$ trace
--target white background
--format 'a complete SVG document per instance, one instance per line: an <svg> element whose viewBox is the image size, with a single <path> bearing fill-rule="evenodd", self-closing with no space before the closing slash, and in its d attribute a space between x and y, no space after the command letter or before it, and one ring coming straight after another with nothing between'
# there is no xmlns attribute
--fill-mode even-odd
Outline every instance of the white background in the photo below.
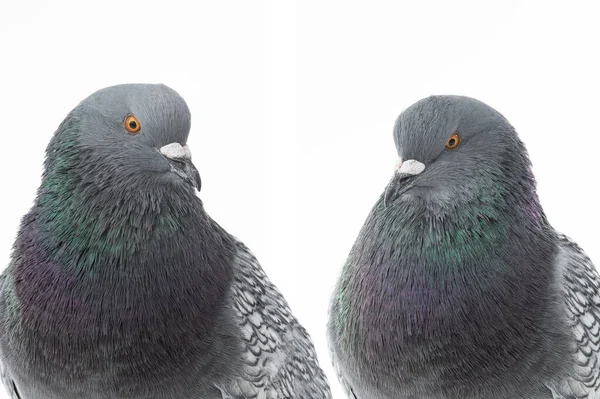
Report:
<svg viewBox="0 0 600 399"><path fill-rule="evenodd" d="M325 336L328 301L345 258L365 218L390 177L396 156L391 131L396 116L414 101L431 94L461 94L479 98L502 112L515 126L528 147L538 181L541 200L553 226L576 239L599 264L598 153L600 148L599 7L592 1L557 2L543 1L420 1L361 2L313 1L176 1L100 2L0 0L0 116L1 152L0 261L6 265L20 218L29 209L39 182L45 146L63 117L83 98L103 86L129 82L164 82L181 93L192 110L193 124L189 143L203 181L201 196L211 216L252 249L313 337L336 398L344 397L330 365Z"/></svg>

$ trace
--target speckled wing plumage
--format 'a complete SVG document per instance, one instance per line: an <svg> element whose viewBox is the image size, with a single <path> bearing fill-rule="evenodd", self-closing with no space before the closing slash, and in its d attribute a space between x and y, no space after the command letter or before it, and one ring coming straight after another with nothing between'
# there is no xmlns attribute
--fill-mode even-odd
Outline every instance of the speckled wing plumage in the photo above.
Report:
<svg viewBox="0 0 600 399"><path fill-rule="evenodd" d="M17 389L12 379L6 373L5 368L3 364L0 364L0 368L1 378L3 383L6 388L6 391L11 395L9 399L21 399L21 398L18 393Z"/></svg>
<svg viewBox="0 0 600 399"><path fill-rule="evenodd" d="M564 295L570 323L574 340L572 349L575 360L575 365L572 376L556 383L551 388L556 398L573 399L600 399L600 276L589 258L578 245L565 236L560 236L560 245L565 254L563 260Z"/></svg>
<svg viewBox="0 0 600 399"><path fill-rule="evenodd" d="M13 399L21 399L18 392L13 380L8 374L3 361L3 357L0 352L0 377L5 387L7 392L11 395L10 398ZM0 276L0 309L3 309L5 306L4 298L5 280L5 273ZM4 314L4 312L0 310L0 314ZM4 323L4 320L0 320L0 323Z"/></svg>
<svg viewBox="0 0 600 399"><path fill-rule="evenodd" d="M326 378L319 366L312 342L306 331L293 316L284 298L270 281L251 252L243 244L238 242L234 281L231 293L232 305L236 312L244 343L244 367L240 374L227 384L220 388L225 399L244 399L248 398L267 399L330 399L331 395Z"/></svg>
<svg viewBox="0 0 600 399"><path fill-rule="evenodd" d="M349 383L346 379L342 371L337 362L335 353L330 346L330 354L334 368L337 374L338 380L343 388L345 393L348 398L353 399L357 399L356 395L355 395L353 390Z"/></svg>

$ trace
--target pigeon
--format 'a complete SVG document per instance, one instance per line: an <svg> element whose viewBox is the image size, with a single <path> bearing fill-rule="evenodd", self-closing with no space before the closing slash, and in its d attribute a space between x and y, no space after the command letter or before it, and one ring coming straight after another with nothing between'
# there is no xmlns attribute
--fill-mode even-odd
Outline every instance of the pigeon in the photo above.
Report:
<svg viewBox="0 0 600 399"><path fill-rule="evenodd" d="M183 98L166 85L128 84L104 88L88 97L72 110L56 131L47 149L43 177L32 209L22 219L10 263L0 279L0 370L4 384L13 399L238 399L331 398L327 380L320 368L311 339L295 317L277 288L271 283L250 250L211 219L197 194L202 183L186 143L190 128L190 112Z"/></svg>
<svg viewBox="0 0 600 399"><path fill-rule="evenodd" d="M512 126L498 111L475 99L461 96L428 96L404 110L395 123L394 139L399 157L393 177L371 211L343 267L331 301L327 333L334 366L349 398L355 399L589 399L600 398L600 277L590 259L577 244L551 227L541 207L527 150Z"/></svg>

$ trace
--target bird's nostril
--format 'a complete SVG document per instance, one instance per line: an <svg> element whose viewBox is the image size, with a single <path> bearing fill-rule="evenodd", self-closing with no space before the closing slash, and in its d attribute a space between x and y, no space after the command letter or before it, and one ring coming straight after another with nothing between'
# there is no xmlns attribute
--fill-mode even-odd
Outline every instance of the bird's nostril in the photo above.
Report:
<svg viewBox="0 0 600 399"><path fill-rule="evenodd" d="M398 173L409 175L417 175L423 172L425 165L417 160L412 159L410 160L404 161L396 171Z"/></svg>

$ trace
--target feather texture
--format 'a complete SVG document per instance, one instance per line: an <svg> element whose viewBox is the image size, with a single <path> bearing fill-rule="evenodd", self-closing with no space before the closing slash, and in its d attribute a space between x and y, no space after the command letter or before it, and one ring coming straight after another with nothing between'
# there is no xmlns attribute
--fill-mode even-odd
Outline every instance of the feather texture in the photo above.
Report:
<svg viewBox="0 0 600 399"><path fill-rule="evenodd" d="M44 175L33 207L22 220L10 263L3 274L0 289L0 370L5 386L14 399L126 399L317 398L330 399L330 393L306 331L299 325L279 291L272 285L250 252L208 216L197 193L201 181L186 144L190 126L190 112L181 96L164 85L133 85L114 86L98 91L80 103L60 125L47 148ZM134 136L126 131L123 120L134 114L140 129ZM181 154L159 148L184 149Z"/></svg>
<svg viewBox="0 0 600 399"><path fill-rule="evenodd" d="M243 373L221 387L225 398L240 399L250 398L263 399L298 399L302 398L327 399L331 397L326 379L318 364L314 347L305 329L297 322L285 300L276 287L270 282L254 256L242 243L238 242L235 266L235 275L230 299L236 314L243 339L243 354L244 360Z"/></svg>
<svg viewBox="0 0 600 399"><path fill-rule="evenodd" d="M349 399L422 399L597 399L600 380L600 310L599 275L583 251L552 228L544 213L537 194L536 184L528 154L516 131L502 115L479 100L458 96L431 96L412 105L399 116L393 132L399 158L420 161L424 166L418 175L395 173L385 192L372 209L346 261L332 299L328 329L333 360ZM449 149L444 143L455 135L460 137L460 145Z"/></svg>
<svg viewBox="0 0 600 399"><path fill-rule="evenodd" d="M563 291L567 314L573 337L572 345L573 367L569 376L549 384L556 398L573 399L600 399L600 277L597 270L585 252L574 242L564 235L559 236L563 256L558 259L563 272Z"/></svg>

